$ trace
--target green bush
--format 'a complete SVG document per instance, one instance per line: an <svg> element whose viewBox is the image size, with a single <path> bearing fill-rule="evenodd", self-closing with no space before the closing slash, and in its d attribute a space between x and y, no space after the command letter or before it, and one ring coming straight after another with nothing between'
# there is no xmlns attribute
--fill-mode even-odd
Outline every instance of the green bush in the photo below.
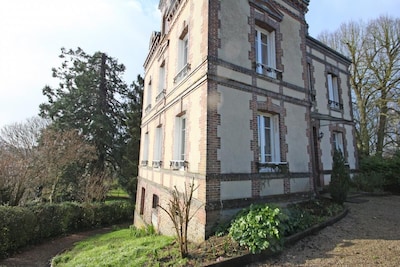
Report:
<svg viewBox="0 0 400 267"><path fill-rule="evenodd" d="M381 192L384 190L385 184L385 178L383 174L379 172L371 171L373 172L365 172L355 175L352 180L352 184L357 190L367 192Z"/></svg>
<svg viewBox="0 0 400 267"><path fill-rule="evenodd" d="M241 246L245 246L249 249L251 253L258 253L265 249L269 248L273 251L281 249L282 243L279 227L280 222L279 218L280 212L280 208L274 208L264 205L251 205L250 208L239 213L236 218L232 223L229 233L234 240L238 242Z"/></svg>
<svg viewBox="0 0 400 267"><path fill-rule="evenodd" d="M306 229L315 223L315 216L304 210L300 209L296 206L295 206L282 210L283 214L279 217L281 222L280 227L282 236L289 236L298 232L302 231Z"/></svg>
<svg viewBox="0 0 400 267"><path fill-rule="evenodd" d="M360 160L360 171L359 175L355 176L353 180L353 184L357 189L369 192L373 192L386 190L395 193L400 193L400 150L389 156L383 157L377 156L373 156L365 157Z"/></svg>
<svg viewBox="0 0 400 267"><path fill-rule="evenodd" d="M37 227L37 221L35 216L33 212L24 208L19 207L1 206L0 207L0 258L6 257L9 250L13 251L25 245L30 242L31 238L36 235Z"/></svg>
<svg viewBox="0 0 400 267"><path fill-rule="evenodd" d="M133 205L126 201L114 201L106 203L80 204L72 202L67 202L59 204L43 204L26 207L20 207L0 206L0 258L6 257L7 255L26 245L39 242L47 238L63 235L70 232L98 227L104 225L109 225L126 221L132 219Z"/></svg>
<svg viewBox="0 0 400 267"><path fill-rule="evenodd" d="M338 150L335 150L333 158L333 164L330 185L329 183L329 188L330 194L334 202L339 204L343 204L347 197L350 185L350 177L348 169L345 165L345 161L342 152Z"/></svg>

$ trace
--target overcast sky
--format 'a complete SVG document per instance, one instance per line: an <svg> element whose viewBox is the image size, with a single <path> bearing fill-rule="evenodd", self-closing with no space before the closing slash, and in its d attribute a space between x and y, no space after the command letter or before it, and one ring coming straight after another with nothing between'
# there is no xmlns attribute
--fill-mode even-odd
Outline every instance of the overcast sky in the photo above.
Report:
<svg viewBox="0 0 400 267"><path fill-rule="evenodd" d="M146 56L151 32L160 29L160 17L158 11L158 0L0 0L0 127L15 122L24 122L27 118L37 115L39 111L38 106L46 100L42 94L42 88L46 85L56 85L58 81L51 77L51 68L60 66L59 56L61 47L74 49L79 46L86 52L91 54L97 51L102 51L115 58L126 66L125 80L129 84L136 79L137 74L143 74L143 62ZM380 15L400 16L400 0L310 0L309 12L306 17L308 22L310 35L315 37L324 30L333 31L338 28L340 24L352 20L367 20L376 18Z"/></svg>

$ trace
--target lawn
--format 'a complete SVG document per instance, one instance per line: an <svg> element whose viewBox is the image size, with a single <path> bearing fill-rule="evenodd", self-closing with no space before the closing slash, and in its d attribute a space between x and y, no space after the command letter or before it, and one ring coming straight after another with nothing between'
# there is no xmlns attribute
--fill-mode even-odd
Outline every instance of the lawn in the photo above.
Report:
<svg viewBox="0 0 400 267"><path fill-rule="evenodd" d="M179 252L178 247L171 246L174 242L174 238L158 235L150 235L141 237L137 237L130 228L112 232L107 234L95 236L84 241L78 242L73 249L55 257L52 262L53 266L58 267L66 266L70 267L75 266L83 266L87 267L92 266L153 266L158 266L161 261L163 264L171 266L178 264L183 266L185 262L179 258ZM161 250L167 247L171 247L171 250ZM169 261L174 262L174 265L169 265Z"/></svg>
<svg viewBox="0 0 400 267"><path fill-rule="evenodd" d="M266 210L263 204L250 209L251 213L256 216L250 217L245 210L239 217L248 218L266 218L259 222L255 222L254 220L239 222L239 232L227 234L232 226L226 225L222 227L217 235L211 237L202 244L189 244L189 258L181 259L178 245L173 237L168 237L154 234L154 228L140 229L133 228L115 231L104 235L96 236L76 244L74 248L58 256L53 259L53 266L57 267L66 266L189 266L200 266L247 253L265 249L264 247L254 248L246 245L238 246L243 240L234 241L234 237L255 236L247 244L261 243L266 241L258 235L266 229L263 224L268 228L275 219L267 219L275 209ZM322 222L342 211L343 207L326 200L315 200L289 206L283 209L283 214L276 217L281 220L279 228L281 232L280 237L292 235L318 223ZM277 240L269 238L270 246ZM250 225L243 228L243 224ZM266 220L272 220L269 224Z"/></svg>

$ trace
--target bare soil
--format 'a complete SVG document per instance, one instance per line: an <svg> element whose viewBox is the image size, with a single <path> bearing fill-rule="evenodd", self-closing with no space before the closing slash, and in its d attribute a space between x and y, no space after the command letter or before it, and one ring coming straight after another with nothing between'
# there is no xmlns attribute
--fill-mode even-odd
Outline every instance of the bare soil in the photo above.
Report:
<svg viewBox="0 0 400 267"><path fill-rule="evenodd" d="M377 197L365 196L350 199L354 203L345 203L349 210L348 215L340 221L335 224L324 229L315 235L309 236L299 241L291 247L287 248L278 256L267 260L261 263L255 263L247 266L250 267L273 266L394 266L400 266L400 196L383 196Z"/></svg>

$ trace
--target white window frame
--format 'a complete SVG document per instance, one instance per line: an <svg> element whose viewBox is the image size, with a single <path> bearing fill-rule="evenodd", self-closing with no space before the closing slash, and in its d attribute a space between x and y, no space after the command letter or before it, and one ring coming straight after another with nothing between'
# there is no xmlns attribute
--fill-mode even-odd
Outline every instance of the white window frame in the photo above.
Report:
<svg viewBox="0 0 400 267"><path fill-rule="evenodd" d="M148 165L149 155L149 132L146 132L144 135L143 146L142 165L147 165ZM145 163L146 161L146 164Z"/></svg>
<svg viewBox="0 0 400 267"><path fill-rule="evenodd" d="M146 107L145 111L147 112L151 109L152 99L152 86L151 79L148 84L146 90L147 88L146 93Z"/></svg>
<svg viewBox="0 0 400 267"><path fill-rule="evenodd" d="M165 88L165 82L166 74L165 67L165 63L164 63L160 66L159 73L159 80L158 93L162 93Z"/></svg>
<svg viewBox="0 0 400 267"><path fill-rule="evenodd" d="M280 144L279 121L279 116L271 114L259 114L257 117L258 135L259 157L259 163L263 164L264 163L281 163L280 156ZM270 133L271 133L269 138L266 137L265 132L265 127L266 127L264 118L268 118L270 121ZM266 145L269 141L271 151L267 155L266 149ZM270 161L266 160L268 156L272 159Z"/></svg>
<svg viewBox="0 0 400 267"><path fill-rule="evenodd" d="M338 83L338 79L336 75L329 73L327 74L328 88L328 92L330 104L330 108L336 109L340 109L339 94Z"/></svg>
<svg viewBox="0 0 400 267"><path fill-rule="evenodd" d="M179 59L178 66L178 72L182 71L186 66L188 63L189 44L189 34L187 34L181 39L179 39L179 54L178 61Z"/></svg>
<svg viewBox="0 0 400 267"><path fill-rule="evenodd" d="M343 137L343 133L341 132L336 131L334 132L333 133L333 145L334 149L340 150L342 154L344 154L344 150Z"/></svg>
<svg viewBox="0 0 400 267"><path fill-rule="evenodd" d="M260 74L266 75L270 77L275 79L277 78L276 59L275 35L275 31L268 31L259 27L256 27L255 32L255 45L256 67L256 72ZM262 43L262 36L266 36L267 43ZM263 62L263 56L266 52L267 62ZM266 46L267 51L263 51L265 50L264 45Z"/></svg>
<svg viewBox="0 0 400 267"><path fill-rule="evenodd" d="M162 157L163 139L163 130L162 126L160 126L156 128L155 133L154 153L153 158L153 167L156 166L157 166L159 169L161 165L160 162L162 161Z"/></svg>
<svg viewBox="0 0 400 267"><path fill-rule="evenodd" d="M156 99L156 103L157 102L163 98L165 94L166 75L165 63L164 61L159 68L158 87Z"/></svg>
<svg viewBox="0 0 400 267"><path fill-rule="evenodd" d="M186 116L179 116L181 117L176 117L175 140L175 151L174 156L175 160L180 161L185 161L186 159L186 133L187 123Z"/></svg>

